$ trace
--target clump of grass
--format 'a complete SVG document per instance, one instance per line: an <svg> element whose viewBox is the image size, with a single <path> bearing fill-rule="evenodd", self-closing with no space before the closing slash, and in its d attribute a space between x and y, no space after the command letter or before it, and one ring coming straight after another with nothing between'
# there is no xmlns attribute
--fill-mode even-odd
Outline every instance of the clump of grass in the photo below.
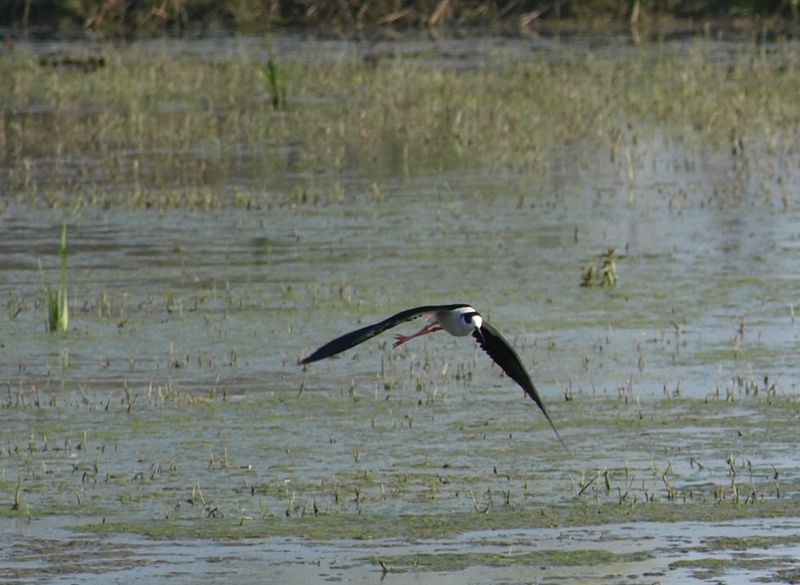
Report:
<svg viewBox="0 0 800 585"><path fill-rule="evenodd" d="M68 331L69 322L67 288L68 284L68 276L67 224L62 225L61 239L59 249L59 255L61 259L61 267L60 282L58 288L54 289L47 284L45 288L46 304L48 313L47 320L47 330L52 333Z"/></svg>
<svg viewBox="0 0 800 585"><path fill-rule="evenodd" d="M617 281L616 266L616 253L614 249L610 249L603 255L602 278L601 285L611 287L616 286Z"/></svg>
<svg viewBox="0 0 800 585"><path fill-rule="evenodd" d="M260 65L260 72L270 92L272 106L275 111L282 111L286 109L286 88L284 75L274 60L269 58L266 65Z"/></svg>
<svg viewBox="0 0 800 585"><path fill-rule="evenodd" d="M600 269L591 264L585 271L582 276L581 286L586 287L595 286L612 287L616 286L617 281L616 264L617 255L615 249L612 248L600 255L603 261Z"/></svg>

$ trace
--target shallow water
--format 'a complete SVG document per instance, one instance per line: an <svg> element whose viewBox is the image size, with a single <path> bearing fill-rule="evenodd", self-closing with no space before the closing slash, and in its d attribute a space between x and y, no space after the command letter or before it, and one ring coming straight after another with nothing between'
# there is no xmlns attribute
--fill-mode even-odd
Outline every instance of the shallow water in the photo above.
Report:
<svg viewBox="0 0 800 585"><path fill-rule="evenodd" d="M255 538L244 541L214 541L201 538L157 541L125 535L99 539L52 530L46 535L32 535L29 526L16 526L18 539L7 543L3 576L15 575L7 582L106 583L160 582L166 579L179 583L258 582L443 583L501 583L558 582L603 584L620 583L701 583L711 581L738 584L758 581L791 582L798 568L797 520L787 519L768 522L747 520L714 524L689 522L618 524L579 528L467 532L454 538L415 540L382 539L366 541L341 539L321 541L295 538ZM744 550L735 544L713 544L733 534L765 539L765 544ZM431 555L452 560L434 568L416 564ZM549 558L553 551L567 555L561 564L554 564ZM602 556L605 552L626 558L609 562ZM595 562L579 559L597 555Z"/></svg>
<svg viewBox="0 0 800 585"><path fill-rule="evenodd" d="M752 155L745 173L728 160L694 152L658 135L639 139L628 170L608 161L608 151L569 153L542 177L445 170L382 176L380 197L372 196L374 177L355 168L338 180L346 196L321 205L285 205L257 211L84 210L68 215L72 331L60 337L45 333L42 281L57 282L57 240L64 214L15 204L0 215L1 377L6 384L2 416L2 487L8 510L20 485L20 509L0 529L0 579L10 582L240 582L483 582L684 583L719 578L728 583L789 579L798 572L796 439L798 258L800 169L784 156L797 146ZM388 336L303 370L295 361L334 336L411 305L469 301L516 345L568 446L565 453L533 404L468 340L433 335L392 352ZM609 247L618 251L616 288L580 287L581 272ZM745 550L714 538L733 535L745 540ZM309 53L330 51L311 42ZM645 523L641 510L658 517Z"/></svg>

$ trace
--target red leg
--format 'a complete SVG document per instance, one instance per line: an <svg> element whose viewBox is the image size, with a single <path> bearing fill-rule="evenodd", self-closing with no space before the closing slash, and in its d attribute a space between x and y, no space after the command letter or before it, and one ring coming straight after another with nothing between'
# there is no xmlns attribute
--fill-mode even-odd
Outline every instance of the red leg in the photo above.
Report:
<svg viewBox="0 0 800 585"><path fill-rule="evenodd" d="M422 336L439 330L442 328L436 323L428 324L417 332L409 336L407 336L400 334L395 334L395 341L393 347L395 348L401 345L414 338Z"/></svg>

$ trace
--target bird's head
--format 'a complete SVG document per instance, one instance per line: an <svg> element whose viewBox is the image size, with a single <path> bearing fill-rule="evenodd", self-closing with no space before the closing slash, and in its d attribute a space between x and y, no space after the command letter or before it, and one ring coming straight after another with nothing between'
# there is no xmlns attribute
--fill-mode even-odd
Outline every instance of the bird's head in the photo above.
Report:
<svg viewBox="0 0 800 585"><path fill-rule="evenodd" d="M480 332L483 322L482 316L475 311L471 311L462 313L461 318L466 326L472 326L476 331Z"/></svg>

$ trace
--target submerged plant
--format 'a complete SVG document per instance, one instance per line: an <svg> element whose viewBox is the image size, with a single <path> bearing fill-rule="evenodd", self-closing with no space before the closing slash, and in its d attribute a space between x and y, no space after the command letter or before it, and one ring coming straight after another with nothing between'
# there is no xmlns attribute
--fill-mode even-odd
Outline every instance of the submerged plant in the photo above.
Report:
<svg viewBox="0 0 800 585"><path fill-rule="evenodd" d="M67 227L65 223L62 227L61 239L59 249L59 255L61 259L61 268L60 283L57 289L53 289L47 284L45 289L47 312L48 310L47 327L49 332L67 332L69 323L67 290L68 282L67 278L68 262L67 239Z"/></svg>

